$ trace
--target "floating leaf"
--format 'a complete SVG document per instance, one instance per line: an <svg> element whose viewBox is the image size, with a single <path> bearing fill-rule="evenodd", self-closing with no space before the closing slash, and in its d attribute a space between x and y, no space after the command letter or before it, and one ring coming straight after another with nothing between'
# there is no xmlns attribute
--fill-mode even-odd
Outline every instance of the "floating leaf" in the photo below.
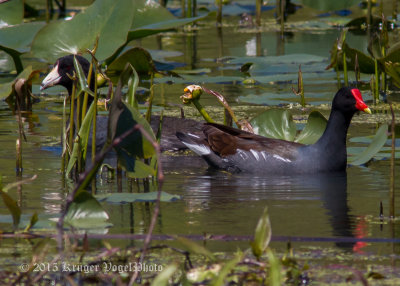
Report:
<svg viewBox="0 0 400 286"><path fill-rule="evenodd" d="M64 20L52 22L43 28L36 36L32 44L32 51L35 56L53 62L58 58L67 54L82 52L92 48L98 36L99 36L98 48L96 54L97 59L101 61L111 56L120 47L127 42L127 35L132 23L136 1L126 0L98 0L70 20Z"/></svg>
<svg viewBox="0 0 400 286"><path fill-rule="evenodd" d="M263 213L258 222L255 230L254 241L251 242L251 247L254 255L259 259L261 255L265 252L270 242L272 233L271 228L268 211L267 207L265 207Z"/></svg>
<svg viewBox="0 0 400 286"><path fill-rule="evenodd" d="M149 52L144 49L139 47L135 47L125 52L121 55L108 66L107 70L107 74L119 73L123 71L127 63L130 63L136 72L140 74L144 74L148 75L155 72L155 67L151 56Z"/></svg>
<svg viewBox="0 0 400 286"><path fill-rule="evenodd" d="M370 145L362 152L353 157L349 157L349 163L352 165L361 165L367 163L375 154L379 152L385 143L387 139L388 135L387 136L388 125L386 124L382 124L384 125L381 125L374 137Z"/></svg>
<svg viewBox="0 0 400 286"><path fill-rule="evenodd" d="M2 197L4 203L8 209L11 214L12 215L14 228L17 228L19 224L21 215L21 210L16 201L9 196L8 194L1 190L0 189L0 193Z"/></svg>
<svg viewBox="0 0 400 286"><path fill-rule="evenodd" d="M133 10L133 20L131 28L128 35L128 42L132 40L144 37L164 31L172 29L182 25L185 25L208 16L206 15L202 15L197 17L189 18L177 18L172 15L165 7L163 7L158 3L153 0L135 0L135 10Z"/></svg>
<svg viewBox="0 0 400 286"><path fill-rule="evenodd" d="M19 24L23 21L24 15L24 1L20 0L12 0L14 1L9 1L1 3L0 8L0 13L1 17L0 22L0 27L4 26L5 25L14 25Z"/></svg>
<svg viewBox="0 0 400 286"><path fill-rule="evenodd" d="M73 200L71 204L67 214L65 217L65 223L70 225L76 228L103 228L111 224L106 222L109 218L108 214L104 210L97 200L89 193L84 190L82 191L78 191Z"/></svg>
<svg viewBox="0 0 400 286"><path fill-rule="evenodd" d="M150 192L146 193L112 193L106 194L96 195L96 198L100 201L111 203L122 203L145 202L155 202L157 199L157 192ZM177 195L172 195L165 192L161 192L160 201L165 202L171 202L182 199Z"/></svg>
<svg viewBox="0 0 400 286"><path fill-rule="evenodd" d="M298 136L295 141L296 142L304 144L314 144L321 137L325 130L327 122L326 118L319 112L317 111L312 111L309 115L307 123L305 127Z"/></svg>
<svg viewBox="0 0 400 286"><path fill-rule="evenodd" d="M177 239L176 240L188 249L188 251L196 254L203 255L209 259L213 261L217 260L216 259L214 255L211 252L201 245L193 241L183 237L177 237Z"/></svg>
<svg viewBox="0 0 400 286"><path fill-rule="evenodd" d="M253 118L250 122L253 127L255 133L269 138L283 139L289 141L293 141L295 137L296 133L296 126L289 111L281 109L270 109Z"/></svg>

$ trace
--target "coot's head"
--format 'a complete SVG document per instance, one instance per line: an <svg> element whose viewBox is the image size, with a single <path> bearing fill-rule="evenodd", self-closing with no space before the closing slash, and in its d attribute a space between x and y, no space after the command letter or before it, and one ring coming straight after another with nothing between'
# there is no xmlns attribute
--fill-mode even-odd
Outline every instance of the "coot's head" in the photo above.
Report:
<svg viewBox="0 0 400 286"><path fill-rule="evenodd" d="M75 70L73 61L75 56L82 67L86 77L87 77L89 71L90 65L89 61L87 61L84 57L77 55L68 55L58 59L54 65L53 69L49 73L42 82L41 85L40 90L46 89L52 86L59 85L64 86L67 90L70 95L72 91L72 85L73 83L71 79L68 75L72 76ZM94 82L94 72L91 82L91 87Z"/></svg>
<svg viewBox="0 0 400 286"><path fill-rule="evenodd" d="M362 111L371 114L371 110L368 107L363 100L361 93L357 88L343 87L336 94L333 100L332 105L332 111L336 110L341 112L351 117L358 111Z"/></svg>

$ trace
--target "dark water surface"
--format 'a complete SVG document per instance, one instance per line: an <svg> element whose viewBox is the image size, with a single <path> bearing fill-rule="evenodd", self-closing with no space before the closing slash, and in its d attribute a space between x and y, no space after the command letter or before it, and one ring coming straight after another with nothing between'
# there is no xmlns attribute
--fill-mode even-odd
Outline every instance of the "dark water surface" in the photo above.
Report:
<svg viewBox="0 0 400 286"><path fill-rule="evenodd" d="M281 236L321 238L343 237L352 238L400 238L398 222L393 229L389 223L379 221L380 201L383 205L384 215L388 216L389 204L390 163L386 160L372 162L366 167L349 167L346 174L313 175L293 176L258 176L209 171L201 159L193 156L168 158L164 164L165 176L164 191L181 196L181 200L161 204L161 211L154 233L171 235L202 234L252 235L258 219L264 208L268 207L274 237ZM179 103L185 85L197 82L223 93L240 114L246 114L250 117L259 112L264 105L290 104L298 102L291 90L291 86L296 86L298 65L302 64L307 101L312 104L328 104L338 88L335 71L324 69L329 63L329 50L340 33L339 29L307 29L296 31L282 40L278 31L265 31L258 34L229 25L220 30L210 25L188 33L179 32L149 37L135 43L154 51L153 55L187 70L206 68L211 70L204 74L185 76L184 80L171 78L157 79L156 94L158 104ZM48 228L47 218L56 218L66 195L60 168L60 138L62 122L62 97L56 96L62 89L51 89L48 96L40 95L40 102L33 106L33 115L23 123L28 142L23 143L23 179L38 174L37 179L18 190L10 191L11 196L18 199L23 211L23 223L36 211L39 215L40 221L37 228ZM113 227L99 231L103 233L146 233L151 219L153 205L148 203L119 204L104 204ZM3 177L3 183L15 182L15 141L18 137L18 125L15 117L5 102L0 102L0 173ZM362 251L377 254L399 254L399 244L383 243L342 243L337 241L315 243L358 252ZM243 74L238 71L241 61L258 54L272 61L260 64L262 68L251 75L259 81L258 85L250 87L242 84ZM351 137L374 134L376 125L363 123L357 117L349 132ZM248 242L215 243L209 245L217 250L235 251L238 246L247 248ZM365 50L368 42L364 36L348 34L348 43L355 48ZM98 189L99 193L116 192L116 183L98 179ZM9 229L12 219L3 204L0 210L0 228ZM207 106L216 105L216 100L204 95L202 102ZM400 183L396 184L396 198L399 203ZM295 61L279 57L294 55ZM188 114L197 114L193 109L185 108ZM167 107L167 112L176 112L176 108ZM366 90L362 92L368 100L370 92ZM38 94L38 85L34 85L34 92ZM370 75L362 75L368 82ZM397 175L400 170L397 159ZM128 191L125 182L123 191ZM167 81L175 82L171 86ZM228 62L222 59L231 58Z"/></svg>

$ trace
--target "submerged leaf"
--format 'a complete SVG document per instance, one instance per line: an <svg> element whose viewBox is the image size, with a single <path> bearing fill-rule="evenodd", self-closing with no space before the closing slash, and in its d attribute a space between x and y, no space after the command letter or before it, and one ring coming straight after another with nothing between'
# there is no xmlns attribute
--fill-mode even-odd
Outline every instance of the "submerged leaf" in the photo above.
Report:
<svg viewBox="0 0 400 286"><path fill-rule="evenodd" d="M305 127L298 136L295 141L296 142L304 144L313 144L321 137L325 130L327 122L326 118L319 112L317 111L312 111L309 115L307 123Z"/></svg>
<svg viewBox="0 0 400 286"><path fill-rule="evenodd" d="M296 126L289 111L281 109L270 109L253 118L250 122L253 127L255 133L269 138L281 139L289 141L293 141L295 137L296 133Z"/></svg>
<svg viewBox="0 0 400 286"><path fill-rule="evenodd" d="M387 136L388 125L386 124L382 124L376 133L370 145L362 152L353 157L349 157L349 163L352 165L361 165L366 163L377 153L378 153L386 142L388 135Z"/></svg>

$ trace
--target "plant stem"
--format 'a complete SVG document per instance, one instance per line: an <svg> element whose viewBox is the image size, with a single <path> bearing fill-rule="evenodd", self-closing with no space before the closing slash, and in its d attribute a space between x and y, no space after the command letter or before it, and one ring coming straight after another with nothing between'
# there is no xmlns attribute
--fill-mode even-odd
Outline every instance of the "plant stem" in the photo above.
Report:
<svg viewBox="0 0 400 286"><path fill-rule="evenodd" d="M209 115L200 103L199 100L195 99L192 102L203 117L206 121L206 122L211 123L215 123L215 122Z"/></svg>
<svg viewBox="0 0 400 286"><path fill-rule="evenodd" d="M72 91L70 98L70 112L69 131L69 135L68 146L71 151L72 149L73 144L74 126L74 122L75 102L76 84L76 79L74 79Z"/></svg>
<svg viewBox="0 0 400 286"><path fill-rule="evenodd" d="M150 123L151 120L152 106L154 95L154 73L151 74L150 87L150 93L149 102L149 106L147 110L145 118Z"/></svg>
<svg viewBox="0 0 400 286"><path fill-rule="evenodd" d="M84 94L84 98L82 108L82 114L81 121L83 122L84 119L86 114L88 102L88 99L89 95L86 91ZM93 61L91 61L89 70L87 78L87 83L90 88L91 82L91 81L93 70Z"/></svg>
<svg viewBox="0 0 400 286"><path fill-rule="evenodd" d="M375 94L374 92L375 103L379 103L379 79L378 68L378 64L377 59L374 59L375 65Z"/></svg>
<svg viewBox="0 0 400 286"><path fill-rule="evenodd" d="M262 0L256 0L256 23L257 27L260 27L261 25L261 14Z"/></svg>
<svg viewBox="0 0 400 286"><path fill-rule="evenodd" d="M390 166L391 170L390 183L390 211L389 209L390 214L389 215L391 219L395 219L395 116L392 104L390 104L390 108L392 116L391 129L392 140L391 145L391 159Z"/></svg>
<svg viewBox="0 0 400 286"><path fill-rule="evenodd" d="M218 4L217 19L217 25L220 26L221 26L222 22L222 11L223 5L222 0L217 0Z"/></svg>
<svg viewBox="0 0 400 286"><path fill-rule="evenodd" d="M348 86L348 80L347 67L346 54L344 50L343 52L343 66L344 76L344 80L345 86Z"/></svg>

